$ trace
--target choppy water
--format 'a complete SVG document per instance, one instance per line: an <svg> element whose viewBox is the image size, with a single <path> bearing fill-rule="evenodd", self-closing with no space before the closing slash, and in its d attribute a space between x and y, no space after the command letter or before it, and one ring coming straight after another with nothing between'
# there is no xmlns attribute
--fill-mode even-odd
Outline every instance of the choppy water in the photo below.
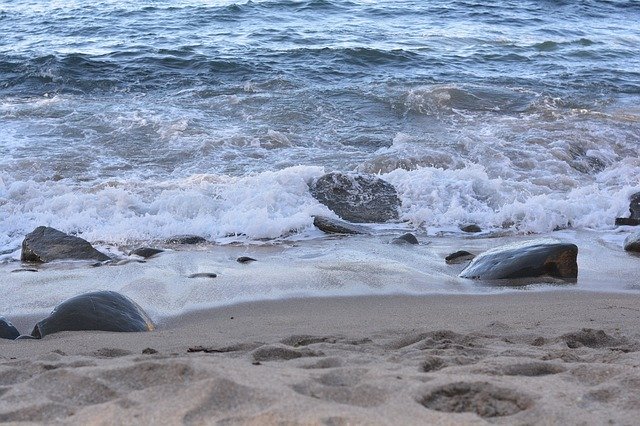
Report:
<svg viewBox="0 0 640 426"><path fill-rule="evenodd" d="M119 243L191 233L219 240L229 234L242 234L244 239L288 238L292 229L313 237L311 215L328 212L309 195L307 181L331 170L377 173L397 187L402 203L402 218L415 228L436 229L472 222L489 229L506 227L515 233L543 233L558 227L612 229L614 217L626 215L629 195L640 190L640 1L352 1L330 0L292 1L71 1L65 2L0 0L0 251L16 250L25 234L43 223L68 232L80 232L87 239Z"/></svg>

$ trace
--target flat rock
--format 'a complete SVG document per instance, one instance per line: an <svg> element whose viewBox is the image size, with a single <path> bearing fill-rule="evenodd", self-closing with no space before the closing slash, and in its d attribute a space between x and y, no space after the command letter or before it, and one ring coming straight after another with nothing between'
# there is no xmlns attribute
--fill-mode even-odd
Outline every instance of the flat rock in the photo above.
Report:
<svg viewBox="0 0 640 426"><path fill-rule="evenodd" d="M395 238L391 241L392 244L396 244L400 245L407 244L415 245L419 244L419 242L417 238L411 233L407 233Z"/></svg>
<svg viewBox="0 0 640 426"><path fill-rule="evenodd" d="M216 278L218 274L214 273L206 272L202 272L200 273L195 273L188 276L188 278Z"/></svg>
<svg viewBox="0 0 640 426"><path fill-rule="evenodd" d="M368 230L364 227L336 219L333 219L321 216L314 216L314 225L319 229L326 233L345 234L369 234Z"/></svg>
<svg viewBox="0 0 640 426"><path fill-rule="evenodd" d="M468 251L463 250L459 250L446 256L445 260L447 264L457 264L466 262L472 260L476 256Z"/></svg>
<svg viewBox="0 0 640 426"><path fill-rule="evenodd" d="M628 251L639 252L640 252L640 232L636 232L636 233L631 234L625 238L624 243L624 250Z"/></svg>
<svg viewBox="0 0 640 426"><path fill-rule="evenodd" d="M460 228L461 231L469 233L478 233L482 231L482 230L478 225L474 224L469 224L465 225L461 225Z"/></svg>
<svg viewBox="0 0 640 426"><path fill-rule="evenodd" d="M41 338L47 335L63 331L94 330L120 332L131 332L150 331L155 328L153 322L143 309L128 297L113 291L98 291L79 295L67 300L56 306L50 315L37 323L31 334L34 338Z"/></svg>
<svg viewBox="0 0 640 426"><path fill-rule="evenodd" d="M486 280L528 278L543 276L549 276L566 280L576 279L578 274L577 258L578 248L575 244L557 242L537 241L508 245L490 250L478 256L458 275L463 278L480 279Z"/></svg>
<svg viewBox="0 0 640 426"><path fill-rule="evenodd" d="M98 251L88 242L81 238L69 235L50 227L40 226L30 233L26 235L22 245L21 261L48 262L56 260L94 260L103 261L110 260L110 257Z"/></svg>
<svg viewBox="0 0 640 426"><path fill-rule="evenodd" d="M0 317L0 338L5 339L9 339L13 340L17 338L20 334L13 324L7 320L3 317Z"/></svg>
<svg viewBox="0 0 640 426"><path fill-rule="evenodd" d="M146 247L142 247L133 250L128 254L132 255L136 255L145 258L149 258L158 254L164 251L165 250L154 248Z"/></svg>
<svg viewBox="0 0 640 426"><path fill-rule="evenodd" d="M377 177L371 175L349 174L334 172L322 176L310 184L310 192L314 198L334 212L343 219L351 222L364 223L380 223L398 219L400 203L395 187L389 183Z"/></svg>

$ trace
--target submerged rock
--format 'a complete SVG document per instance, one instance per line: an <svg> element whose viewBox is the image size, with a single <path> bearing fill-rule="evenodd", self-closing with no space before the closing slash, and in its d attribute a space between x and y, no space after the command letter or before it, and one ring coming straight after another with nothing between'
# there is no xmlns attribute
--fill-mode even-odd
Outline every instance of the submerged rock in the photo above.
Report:
<svg viewBox="0 0 640 426"><path fill-rule="evenodd" d="M406 233L396 238L395 238L390 242L393 244L400 244L398 245L406 244L410 244L415 245L419 244L419 242L417 238L411 233Z"/></svg>
<svg viewBox="0 0 640 426"><path fill-rule="evenodd" d="M188 278L216 278L218 274L214 273L206 272L202 272L200 273L195 273L188 276Z"/></svg>
<svg viewBox="0 0 640 426"><path fill-rule="evenodd" d="M82 294L67 300L58 305L48 317L37 323L31 334L34 338L41 338L47 335L63 331L94 330L120 332L133 332L150 331L155 328L153 322L144 310L128 297L113 291L99 291Z"/></svg>
<svg viewBox="0 0 640 426"><path fill-rule="evenodd" d="M176 236L172 236L165 241L170 244L192 245L204 243L207 241L204 237L193 235L178 235Z"/></svg>
<svg viewBox="0 0 640 426"><path fill-rule="evenodd" d="M447 264L457 264L469 261L476 257L475 255L469 252L464 250L460 250L450 254L444 258Z"/></svg>
<svg viewBox="0 0 640 426"><path fill-rule="evenodd" d="M314 225L318 228L324 232L328 233L345 234L366 234L369 232L365 227L353 224L343 221L329 218L321 216L314 216Z"/></svg>
<svg viewBox="0 0 640 426"><path fill-rule="evenodd" d="M164 251L165 250L147 247L142 247L133 250L128 254L131 255L136 255L145 258L149 258L158 254Z"/></svg>
<svg viewBox="0 0 640 426"><path fill-rule="evenodd" d="M467 224L469 225L464 225L460 226L460 230L464 232L471 233L478 233L482 231L482 230L478 225L474 224Z"/></svg>
<svg viewBox="0 0 640 426"><path fill-rule="evenodd" d="M40 226L30 233L26 235L22 245L21 261L46 262L57 260L94 260L103 261L110 260L110 257L98 251L87 241L81 238L69 235L50 227Z"/></svg>
<svg viewBox="0 0 640 426"><path fill-rule="evenodd" d="M398 219L398 214L400 203L395 187L382 179L369 175L347 174L334 172L324 175L311 183L310 190L313 197L345 220L353 222L366 223L379 223Z"/></svg>
<svg viewBox="0 0 640 426"><path fill-rule="evenodd" d="M566 280L576 279L578 274L577 258L578 248L575 244L555 242L534 241L526 243L509 245L490 250L478 256L461 272L459 276L465 278L490 280L495 279L506 279L529 278L544 276L549 276Z"/></svg>
<svg viewBox="0 0 640 426"><path fill-rule="evenodd" d="M0 338L5 339L9 339L13 340L20 336L20 334L13 324L7 320L3 317L0 317Z"/></svg>
<svg viewBox="0 0 640 426"><path fill-rule="evenodd" d="M637 233L631 234L625 238L624 243L624 250L628 251L639 252L640 252L640 232L635 232Z"/></svg>

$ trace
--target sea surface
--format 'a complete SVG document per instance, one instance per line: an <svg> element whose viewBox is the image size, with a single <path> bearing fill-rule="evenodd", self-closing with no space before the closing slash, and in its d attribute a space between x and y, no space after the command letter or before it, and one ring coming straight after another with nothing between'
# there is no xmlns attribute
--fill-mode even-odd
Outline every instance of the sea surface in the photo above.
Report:
<svg viewBox="0 0 640 426"><path fill-rule="evenodd" d="M362 286L330 294L419 290L426 280L442 291L453 291L441 257L456 244L422 246L413 255L393 247L381 256L378 241L316 247L315 242L326 237L312 226L313 214L333 215L309 194L308 182L330 171L377 174L397 187L401 201L401 223L378 225L378 236L413 230L424 240L430 236L463 237L458 225L475 223L489 234L509 239L554 234L572 242L586 231L591 260L581 265L593 290L607 281L614 269L598 268L598 245L619 251L625 231L614 228L614 217L628 216L629 196L640 189L640 1L354 1L332 0L288 1L18 1L0 0L0 262L6 265L4 313L46 310L56 301L97 283L137 294L140 303L173 313L187 306L310 293L360 282ZM235 284L245 279L227 251L207 263L205 253L193 259L175 253L164 259L173 267L157 265L135 271L137 283L127 282L123 268L92 274L54 269L33 279L8 272L19 258L23 236L42 224L88 239L103 248L152 244L177 234L199 234L217 245L239 243L246 247L291 246L305 240L309 245L301 252L277 255L263 267L265 276L283 276L278 258L299 266L288 272L292 286L281 291L258 282L243 294ZM214 268L220 276L218 291L204 283L172 287L169 281ZM370 279L374 268L400 285L383 289ZM633 259L625 258L620 283L633 286ZM300 277L314 277L311 284L300 284ZM452 278L456 289L469 287ZM485 250L494 242L475 243ZM60 289L59 282L78 284ZM224 293L226 267L229 293Z"/></svg>
<svg viewBox="0 0 640 426"><path fill-rule="evenodd" d="M416 229L454 228L461 223L476 223L484 229L506 229L516 233L540 233L562 228L612 229L614 217L627 215L629 195L640 190L640 1L353 1L331 0L291 1L0 1L0 250L16 250L25 233L42 224L97 240L119 243L156 240L179 234L198 234L214 241L280 239L304 236L312 227L312 215L330 213L310 196L306 183L330 170L378 174L396 186L402 201L401 219Z"/></svg>

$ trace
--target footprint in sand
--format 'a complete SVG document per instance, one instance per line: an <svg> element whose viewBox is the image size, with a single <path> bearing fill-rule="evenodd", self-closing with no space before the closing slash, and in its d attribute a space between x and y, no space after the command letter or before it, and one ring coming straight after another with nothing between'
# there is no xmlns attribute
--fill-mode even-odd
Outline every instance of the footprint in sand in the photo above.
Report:
<svg viewBox="0 0 640 426"><path fill-rule="evenodd" d="M243 412L250 415L252 410L260 411L271 404L272 400L264 395L264 393L256 389L242 385L226 378L216 378L203 381L199 385L201 389L202 399L190 410L183 416L183 423L187 425L196 424L208 424L221 415L226 415L232 413Z"/></svg>
<svg viewBox="0 0 640 426"><path fill-rule="evenodd" d="M367 369L336 369L309 381L297 384L291 387L294 391L302 395L331 402L362 407L372 407L377 406L385 402L387 398L387 392L381 388L365 383L361 383L367 374Z"/></svg>
<svg viewBox="0 0 640 426"><path fill-rule="evenodd" d="M532 400L527 396L507 388L498 387L487 382L458 382L437 387L417 401L426 408L438 411L459 413L466 412L476 413L480 417L487 418L512 415L534 406Z"/></svg>
<svg viewBox="0 0 640 426"><path fill-rule="evenodd" d="M324 355L320 352L310 350L306 348L298 350L292 349L289 347L281 345L264 345L253 351L252 356L254 362L277 361L284 361L304 357L314 357Z"/></svg>

